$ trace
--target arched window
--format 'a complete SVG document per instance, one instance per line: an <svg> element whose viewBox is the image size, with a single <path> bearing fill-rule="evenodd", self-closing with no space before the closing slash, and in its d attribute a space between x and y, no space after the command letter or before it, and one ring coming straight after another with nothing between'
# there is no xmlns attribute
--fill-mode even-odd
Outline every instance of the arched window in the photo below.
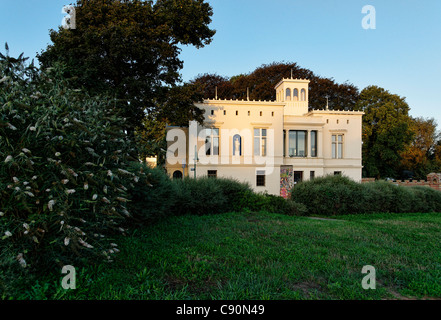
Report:
<svg viewBox="0 0 441 320"><path fill-rule="evenodd" d="M241 143L241 136L237 134L233 136L233 156L241 156L241 152L242 148Z"/></svg>
<svg viewBox="0 0 441 320"><path fill-rule="evenodd" d="M174 171L173 175L173 179L182 179L183 176L181 171L177 170L175 171Z"/></svg>
<svg viewBox="0 0 441 320"><path fill-rule="evenodd" d="M306 101L306 91L307 90L303 89L301 91L301 101Z"/></svg>
<svg viewBox="0 0 441 320"><path fill-rule="evenodd" d="M291 99L291 90L292 89L288 88L286 90L286 101L290 101Z"/></svg>
<svg viewBox="0 0 441 320"><path fill-rule="evenodd" d="M298 89L294 89L293 92L293 101L298 101L299 99L299 94Z"/></svg>

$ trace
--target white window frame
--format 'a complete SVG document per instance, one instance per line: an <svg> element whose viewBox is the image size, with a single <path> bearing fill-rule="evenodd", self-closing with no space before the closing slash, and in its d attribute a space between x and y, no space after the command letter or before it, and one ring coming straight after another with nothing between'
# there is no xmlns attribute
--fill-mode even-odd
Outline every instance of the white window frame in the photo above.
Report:
<svg viewBox="0 0 441 320"><path fill-rule="evenodd" d="M331 155L333 159L343 159L344 155L344 134L332 134L331 141Z"/></svg>
<svg viewBox="0 0 441 320"><path fill-rule="evenodd" d="M220 129L218 128L212 127L214 128L206 128L204 129L206 134L205 141L205 152L206 156L219 156L220 152ZM217 146L217 153L214 153L215 148L214 147L214 142L216 138L218 143ZM209 154L208 152L207 147L207 143L211 143L210 144ZM217 130L217 135L214 135L215 130ZM208 136L207 131L209 130L210 134Z"/></svg>
<svg viewBox="0 0 441 320"><path fill-rule="evenodd" d="M265 128L254 128L253 133L253 152L254 156L260 156L265 157L267 153L267 144L268 130ZM256 139L258 139L259 143L259 151L257 154L256 149ZM259 130L259 135L256 135L256 130Z"/></svg>

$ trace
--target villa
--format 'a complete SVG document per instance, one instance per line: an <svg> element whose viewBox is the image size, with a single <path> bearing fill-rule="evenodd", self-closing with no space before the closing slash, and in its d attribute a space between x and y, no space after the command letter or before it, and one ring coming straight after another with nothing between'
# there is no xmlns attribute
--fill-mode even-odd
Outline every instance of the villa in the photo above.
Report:
<svg viewBox="0 0 441 320"><path fill-rule="evenodd" d="M281 80L275 87L277 101L223 100L217 98L206 100L195 105L205 110L205 120L203 126L194 121L190 122L188 127L167 127L167 138L168 144L166 170L174 178L207 176L212 177L227 177L247 182L257 191L286 197L296 182L330 174L342 174L360 182L362 178L362 117L364 113L360 111L344 111L328 110L327 105L321 110L309 110L308 102L309 80L288 78Z"/></svg>

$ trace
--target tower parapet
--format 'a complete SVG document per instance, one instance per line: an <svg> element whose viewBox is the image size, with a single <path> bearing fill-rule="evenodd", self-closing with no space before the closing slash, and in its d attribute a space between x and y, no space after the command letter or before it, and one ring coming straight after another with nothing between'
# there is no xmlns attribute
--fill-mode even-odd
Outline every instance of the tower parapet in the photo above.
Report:
<svg viewBox="0 0 441 320"><path fill-rule="evenodd" d="M284 78L275 86L276 94L276 98L277 102L281 102L285 103L285 115L303 115L308 113L309 89L309 85L310 81L306 79L302 79Z"/></svg>

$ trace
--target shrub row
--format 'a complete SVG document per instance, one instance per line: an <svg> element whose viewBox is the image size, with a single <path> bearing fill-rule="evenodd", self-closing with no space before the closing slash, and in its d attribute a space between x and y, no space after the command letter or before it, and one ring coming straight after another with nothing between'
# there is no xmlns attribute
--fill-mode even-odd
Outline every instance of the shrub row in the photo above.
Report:
<svg viewBox="0 0 441 320"><path fill-rule="evenodd" d="M191 214L196 215L217 214L227 212L250 210L248 211L263 211L294 215L303 215L306 211L305 206L277 196L254 192L248 184L233 179L204 177L196 179L186 177L181 180L172 180L159 168L152 169L144 164L133 164L133 171L139 171L144 172L146 181L142 179L135 184L133 190L129 190L131 201L129 205L129 210L139 222L153 221L166 216Z"/></svg>
<svg viewBox="0 0 441 320"><path fill-rule="evenodd" d="M420 186L410 187L399 186L383 181L379 181L361 184L343 176L327 176L316 178L312 180L300 183L293 188L292 193L292 199L307 206L307 215L337 215L367 213L398 213L421 212L441 212L441 192L425 187Z"/></svg>

